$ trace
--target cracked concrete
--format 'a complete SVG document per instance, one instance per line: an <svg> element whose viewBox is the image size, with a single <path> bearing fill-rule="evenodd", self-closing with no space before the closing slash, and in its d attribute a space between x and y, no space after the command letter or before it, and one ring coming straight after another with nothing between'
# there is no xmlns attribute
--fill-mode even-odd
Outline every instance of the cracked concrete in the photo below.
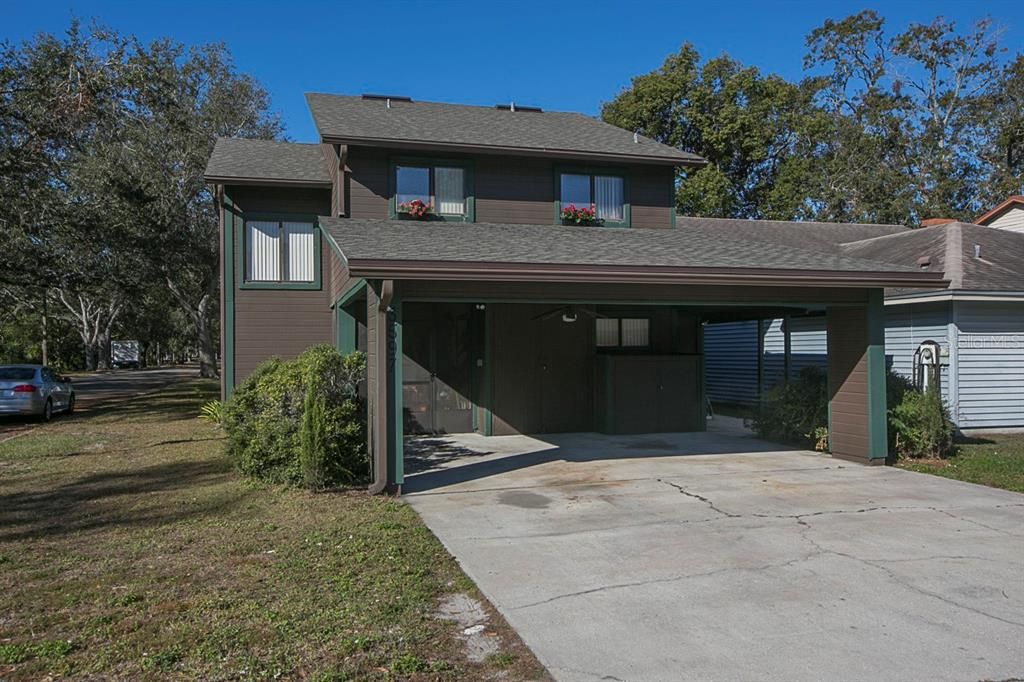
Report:
<svg viewBox="0 0 1024 682"><path fill-rule="evenodd" d="M407 499L558 680L972 680L1024 678L1024 496L892 468L862 467L737 436L706 433L636 437L643 447L630 447L630 438L576 434L538 438L458 436L458 445L490 454L444 464L407 478Z"/></svg>

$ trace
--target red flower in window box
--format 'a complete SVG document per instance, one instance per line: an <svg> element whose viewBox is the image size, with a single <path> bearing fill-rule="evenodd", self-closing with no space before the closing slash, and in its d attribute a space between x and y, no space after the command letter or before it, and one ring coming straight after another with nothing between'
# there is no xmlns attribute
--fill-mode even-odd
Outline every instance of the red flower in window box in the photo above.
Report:
<svg viewBox="0 0 1024 682"><path fill-rule="evenodd" d="M405 202L398 204L398 211L414 219L421 220L428 218L433 209L432 204L425 203L418 198L409 202Z"/></svg>
<svg viewBox="0 0 1024 682"><path fill-rule="evenodd" d="M571 203L562 209L560 214L563 224L586 225L597 224L596 211L593 204L588 208L578 208Z"/></svg>

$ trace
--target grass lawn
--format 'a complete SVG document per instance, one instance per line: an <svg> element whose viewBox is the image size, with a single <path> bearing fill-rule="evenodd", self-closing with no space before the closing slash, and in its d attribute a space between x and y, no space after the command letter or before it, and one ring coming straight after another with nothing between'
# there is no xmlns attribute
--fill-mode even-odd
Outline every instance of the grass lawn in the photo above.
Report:
<svg viewBox="0 0 1024 682"><path fill-rule="evenodd" d="M441 598L458 593L484 600L413 511L401 502L358 492L316 494L252 484L238 478L222 455L219 432L194 418L201 403L215 396L213 383L194 381L169 387L155 396L53 422L0 445L0 680L58 677L241 679L280 677L324 679L547 679L545 671L492 607L484 602L492 653L478 663L470 660L460 626L434 616Z"/></svg>
<svg viewBox="0 0 1024 682"><path fill-rule="evenodd" d="M1024 493L1024 434L1001 434L971 438L958 444L956 454L948 459L932 460L899 460L898 466L907 469Z"/></svg>

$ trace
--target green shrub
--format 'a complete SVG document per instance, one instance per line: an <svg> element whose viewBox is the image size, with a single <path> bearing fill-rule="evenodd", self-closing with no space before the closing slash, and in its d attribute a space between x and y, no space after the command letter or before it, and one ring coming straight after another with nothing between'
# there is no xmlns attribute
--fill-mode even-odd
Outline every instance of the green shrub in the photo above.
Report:
<svg viewBox="0 0 1024 682"><path fill-rule="evenodd" d="M901 457L918 458L927 457L931 458L946 457L952 453L954 429L947 408L943 402L939 390L932 388L922 393L914 389L908 390L903 394L901 401L889 410L889 425L893 443L892 452Z"/></svg>
<svg viewBox="0 0 1024 682"><path fill-rule="evenodd" d="M800 445L811 448L818 446L819 429L827 429L828 417L827 382L825 372L815 367L808 367L801 370L797 377L769 391L762 402L757 415L752 421L752 428L759 437L769 440Z"/></svg>
<svg viewBox="0 0 1024 682"><path fill-rule="evenodd" d="M354 482L368 474L368 462L365 444L365 417L363 407L357 395L357 387L365 370L365 356L358 352L343 356L329 345L319 345L309 349L293 360L271 359L261 364L237 389L223 409L223 421L227 436L227 450L235 464L244 474L263 481L296 485L317 489Z"/></svg>

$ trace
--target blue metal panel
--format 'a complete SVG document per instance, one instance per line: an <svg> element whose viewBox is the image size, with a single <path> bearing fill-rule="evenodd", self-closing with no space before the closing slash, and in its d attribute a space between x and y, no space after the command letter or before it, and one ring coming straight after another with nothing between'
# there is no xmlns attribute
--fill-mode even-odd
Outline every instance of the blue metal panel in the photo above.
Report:
<svg viewBox="0 0 1024 682"><path fill-rule="evenodd" d="M757 356L758 350L757 321L751 321L710 324L704 325L704 346L705 378L708 397L713 401L744 404L754 404L757 400Z"/></svg>

